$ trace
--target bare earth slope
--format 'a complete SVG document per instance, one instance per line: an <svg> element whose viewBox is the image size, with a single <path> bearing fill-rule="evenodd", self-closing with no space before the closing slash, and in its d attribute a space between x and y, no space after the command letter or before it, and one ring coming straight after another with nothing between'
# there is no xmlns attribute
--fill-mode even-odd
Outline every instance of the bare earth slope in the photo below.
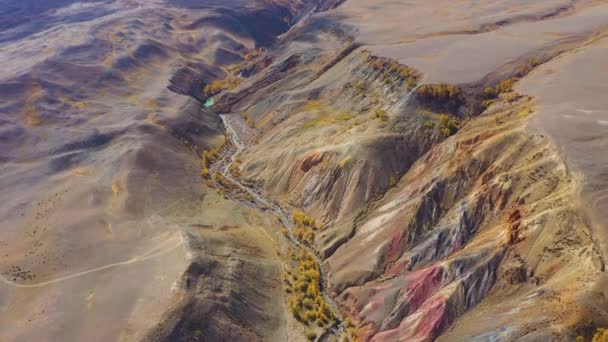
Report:
<svg viewBox="0 0 608 342"><path fill-rule="evenodd" d="M197 330L204 329L208 337L232 335L243 340L262 339L284 340L285 328L280 285L280 269L275 252L251 230L263 220L244 209L243 214L222 219L226 213L240 210L215 199L200 177L200 151L224 142L222 121L216 115L201 110L205 86L226 73L219 66L240 62L248 51L271 42L299 16L313 9L313 2L245 1L198 2L194 1L28 1L3 1L0 11L0 58L4 61L0 76L0 255L0 341L100 341L154 339L191 340ZM191 279L199 278L213 283L192 291ZM227 301L213 305L208 293L223 293ZM248 312L235 298L250 300L254 304ZM251 280L268 282L259 292ZM250 256L245 246L254 249L257 259ZM174 324L184 316L194 321Z"/></svg>
<svg viewBox="0 0 608 342"><path fill-rule="evenodd" d="M571 340L607 323L607 305L604 291L605 225L602 221L605 181L601 84L606 83L599 65L608 7L601 1L544 2L380 2L347 1L335 9L316 15L294 28L264 57L265 65L250 63L243 69L253 71L238 89L219 96L217 112L240 112L254 122L259 134L257 144L244 152L239 171L252 185L264 188L285 203L299 207L324 223L324 230L314 235L314 246L326 260L330 288L354 324L348 337L381 341L472 340ZM452 95L424 94L440 82L450 82ZM457 123L458 133L441 117L444 112Z"/></svg>
<svg viewBox="0 0 608 342"><path fill-rule="evenodd" d="M607 204L605 70L608 3L599 0L543 1L497 0L417 1L313 0L199 1L195 0L9 1L0 10L0 223L0 340L14 341L299 341L303 340L392 341L572 341L578 336L589 339L597 327L608 326L605 269L608 224L603 214ZM240 117L244 150L228 140L219 113ZM287 230L281 211L294 215L294 230Z"/></svg>

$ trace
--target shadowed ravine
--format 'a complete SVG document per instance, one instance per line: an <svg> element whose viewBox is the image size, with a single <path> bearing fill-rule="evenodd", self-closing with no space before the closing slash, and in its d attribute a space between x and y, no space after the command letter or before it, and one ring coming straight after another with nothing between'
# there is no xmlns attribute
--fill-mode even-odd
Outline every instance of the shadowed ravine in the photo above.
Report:
<svg viewBox="0 0 608 342"><path fill-rule="evenodd" d="M262 212L266 212L268 209L278 217L281 223L287 230L287 239L294 247L306 250L312 256L319 267L320 275L320 281L319 288L325 301L330 307L335 318L336 322L326 330L324 334L320 335L316 340L323 341L325 337L334 332L338 337L342 336L343 330L343 320L337 305L327 292L327 279L323 264L317 253L314 250L302 243L294 236L292 223L286 211L277 204L270 198L257 189L254 189L243 184L231 174L230 167L240 153L246 149L247 141L251 141L251 137L243 136L248 130L247 125L241 116L234 114L219 115L236 149L229 149L230 152L218 161L213 169L219 172L230 181L240 188L250 194L255 200L253 207Z"/></svg>

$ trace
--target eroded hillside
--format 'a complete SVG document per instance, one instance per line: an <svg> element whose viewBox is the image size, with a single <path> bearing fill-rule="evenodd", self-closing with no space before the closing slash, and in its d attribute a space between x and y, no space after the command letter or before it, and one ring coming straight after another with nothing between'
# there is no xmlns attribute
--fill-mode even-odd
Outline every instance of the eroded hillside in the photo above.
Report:
<svg viewBox="0 0 608 342"><path fill-rule="evenodd" d="M556 74L578 70L600 70L599 65L574 67L570 54L580 55L604 44L603 4L595 2L496 4L490 1L476 4L473 15L461 4L431 13L437 4L388 3L371 6L349 0L336 9L314 16L293 29L260 60L244 66L248 77L236 90L220 95L215 111L241 113L252 121L258 134L256 143L240 157L238 173L252 186L262 188L287 205L302 209L323 223L323 229L315 232L313 246L325 260L330 290L351 322L350 337L366 340L494 340L568 340L589 335L606 321L606 298L602 288L604 267L602 203L604 164L602 160L603 122L601 109L578 109L595 117L583 120L573 134L564 120L576 120L560 102L584 101L596 108L598 94L584 86L585 79L598 80L598 74L573 77L581 82L563 90L556 85L570 83ZM550 105L534 93L550 94L542 75L559 80L551 84L557 89ZM407 13L410 25L404 23L398 13ZM443 20L441 26L426 26L433 20ZM588 59L600 58L598 52L590 52ZM579 147L578 138L591 141ZM563 62L573 66L562 71Z"/></svg>
<svg viewBox="0 0 608 342"><path fill-rule="evenodd" d="M307 1L94 1L5 1L0 8L0 54L4 63L0 76L0 205L1 292L0 341L40 341L189 340L203 329L208 339L228 338L229 332L242 340L261 339L284 340L287 332L282 306L281 265L273 247L254 230L275 221L217 198L200 177L201 152L225 141L224 128L218 115L202 110L206 86L227 75L226 66L246 60L252 52L270 44L301 17L316 10L317 2ZM253 281L263 281L267 286L256 286Z"/></svg>
<svg viewBox="0 0 608 342"><path fill-rule="evenodd" d="M52 1L46 5L16 2L1 12L0 53L7 62L0 75L0 182L2 189L0 253L2 310L0 335L5 340L288 341L485 341L590 339L597 327L608 326L605 286L606 223L602 215L606 197L605 139L608 119L603 107L607 5L599 0L547 1L280 1L122 1Z"/></svg>

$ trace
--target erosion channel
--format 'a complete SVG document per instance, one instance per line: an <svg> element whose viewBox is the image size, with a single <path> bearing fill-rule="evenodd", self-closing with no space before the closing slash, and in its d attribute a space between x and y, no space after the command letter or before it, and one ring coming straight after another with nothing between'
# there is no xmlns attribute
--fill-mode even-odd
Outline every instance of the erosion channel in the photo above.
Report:
<svg viewBox="0 0 608 342"><path fill-rule="evenodd" d="M335 322L326 328L324 333L318 336L317 341L325 341L331 334L340 338L343 333L343 320L337 305L327 292L327 279L323 264L316 251L298 240L294 234L294 227L286 210L279 204L261 191L250 186L244 184L231 174L231 166L237 158L254 140L254 131L247 124L243 117L237 114L225 114L220 116L227 132L227 137L231 143L224 148L222 157L215 163L211 166L210 171L212 175L218 173L231 183L247 194L250 200L245 203L260 211L274 214L285 228L286 232L285 236L291 245L297 250L304 250L313 258L318 267L320 278L318 286L324 301L331 309ZM216 186L223 187L214 176L213 181Z"/></svg>

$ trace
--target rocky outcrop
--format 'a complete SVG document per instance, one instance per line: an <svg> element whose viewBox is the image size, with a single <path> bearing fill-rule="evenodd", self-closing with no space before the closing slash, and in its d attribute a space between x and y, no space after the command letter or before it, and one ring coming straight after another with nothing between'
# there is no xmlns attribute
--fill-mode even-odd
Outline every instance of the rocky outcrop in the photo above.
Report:
<svg viewBox="0 0 608 342"><path fill-rule="evenodd" d="M545 204L554 203L556 194L570 199L575 195L566 170L547 140L523 131L526 119L516 115L530 104L525 100L514 107L473 120L461 132L432 149L412 167L402 180L398 190L391 191L358 225L352 238L343 244L328 260L332 286L346 310L356 318L360 336L373 341L410 340L430 341L438 337L461 316L489 297L507 295L496 288L496 282L512 284L529 284L530 290L546 281L553 292L572 284L562 283L572 269L595 277L601 270L597 250L584 256L576 253L590 244L589 228L565 201L562 206L547 211ZM562 226L580 237L575 242L569 238L570 244L559 252L568 254L571 261L557 265L550 259L539 259L532 255L525 256L520 251L535 245L554 246L561 237L536 231L548 223L538 219L554 210L563 218ZM578 282L578 286L593 286L572 275L567 282ZM540 280L536 277L540 269L551 270ZM511 329L520 329L517 323L510 323ZM535 305L543 305L540 298ZM494 120L501 116L500 124Z"/></svg>

